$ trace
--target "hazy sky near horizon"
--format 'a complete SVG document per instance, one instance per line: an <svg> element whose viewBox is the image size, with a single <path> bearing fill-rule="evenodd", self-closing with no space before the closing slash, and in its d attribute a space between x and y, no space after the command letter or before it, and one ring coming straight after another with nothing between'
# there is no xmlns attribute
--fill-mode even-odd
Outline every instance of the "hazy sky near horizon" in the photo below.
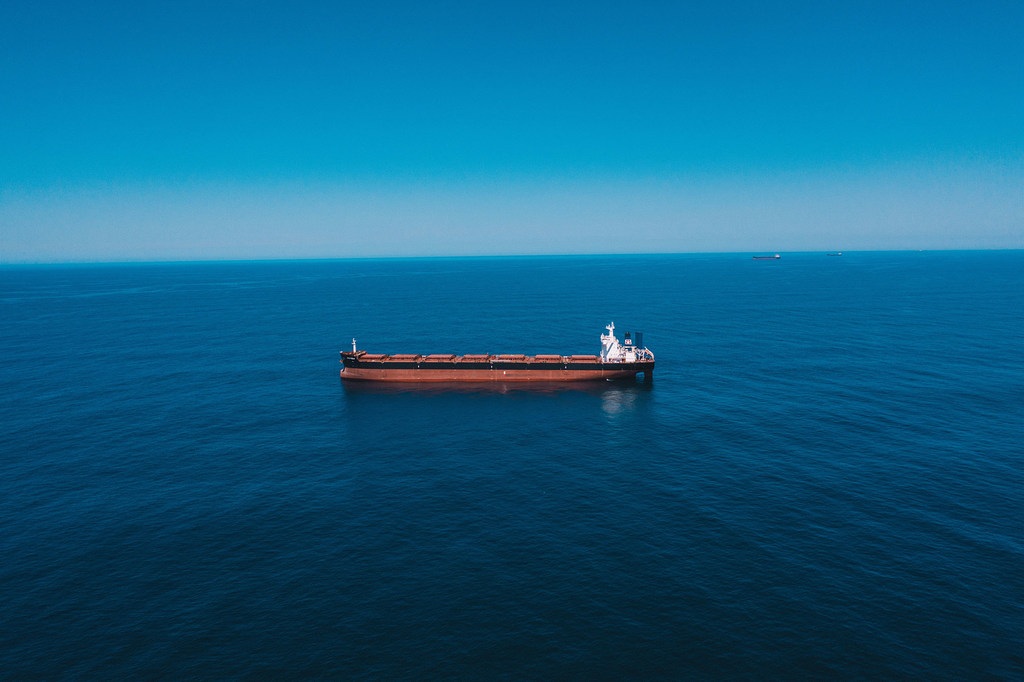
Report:
<svg viewBox="0 0 1024 682"><path fill-rule="evenodd" d="M1024 2L901 2L825 3L815 2L623 3L284 2L64 3L41 1L0 5L0 262L508 254L940 248L1024 248Z"/></svg>

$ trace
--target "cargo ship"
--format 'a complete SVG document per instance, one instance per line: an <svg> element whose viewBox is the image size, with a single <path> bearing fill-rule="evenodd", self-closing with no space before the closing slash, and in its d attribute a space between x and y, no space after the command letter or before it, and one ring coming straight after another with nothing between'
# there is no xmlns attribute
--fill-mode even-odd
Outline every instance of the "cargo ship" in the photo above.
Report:
<svg viewBox="0 0 1024 682"><path fill-rule="evenodd" d="M372 354L356 348L356 339L352 340L352 351L341 351L341 379L355 381L425 382L521 382L525 381L564 382L634 379L642 373L645 382L653 381L654 353L642 345L642 333L634 336L627 332L621 344L614 332L615 327L613 322L606 326L607 333L601 335L601 350L599 355L466 355L444 354L419 355L407 354Z"/></svg>

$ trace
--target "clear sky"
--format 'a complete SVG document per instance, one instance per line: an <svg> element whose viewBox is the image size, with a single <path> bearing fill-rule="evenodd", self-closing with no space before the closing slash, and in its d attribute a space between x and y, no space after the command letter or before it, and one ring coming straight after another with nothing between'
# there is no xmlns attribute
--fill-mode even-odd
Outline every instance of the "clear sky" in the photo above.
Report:
<svg viewBox="0 0 1024 682"><path fill-rule="evenodd" d="M1024 3L1020 2L610 2L192 2L66 2L14 0L0 4L0 262L431 255L943 248L1024 248Z"/></svg>

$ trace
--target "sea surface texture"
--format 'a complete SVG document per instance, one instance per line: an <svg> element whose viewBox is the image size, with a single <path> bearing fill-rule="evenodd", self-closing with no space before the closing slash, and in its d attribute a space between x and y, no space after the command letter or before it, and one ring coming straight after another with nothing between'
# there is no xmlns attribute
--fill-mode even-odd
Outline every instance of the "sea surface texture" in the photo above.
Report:
<svg viewBox="0 0 1024 682"><path fill-rule="evenodd" d="M742 254L616 257L505 258L6 267L0 270L0 416L0 677L54 679L292 677L346 679L1020 679L1024 678L1024 252L905 252L790 255L764 262ZM384 353L597 353L605 323L640 332L657 358L653 384L415 386L345 385L339 379L338 352L352 347Z"/></svg>

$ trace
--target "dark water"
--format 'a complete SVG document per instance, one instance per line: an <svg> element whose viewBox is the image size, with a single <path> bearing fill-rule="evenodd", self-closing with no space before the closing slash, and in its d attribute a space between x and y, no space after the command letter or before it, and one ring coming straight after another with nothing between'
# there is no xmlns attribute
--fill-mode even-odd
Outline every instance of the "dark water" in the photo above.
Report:
<svg viewBox="0 0 1024 682"><path fill-rule="evenodd" d="M604 679L817 677L947 679L1024 677L1024 254L1015 252L788 254L778 261L754 261L748 255L15 267L0 269L2 450L0 471L0 676L18 678L226 677ZM385 352L595 353L605 322L643 332L658 361L654 385L604 384L581 388L349 388L339 383L337 353L357 337L362 349Z"/></svg>

